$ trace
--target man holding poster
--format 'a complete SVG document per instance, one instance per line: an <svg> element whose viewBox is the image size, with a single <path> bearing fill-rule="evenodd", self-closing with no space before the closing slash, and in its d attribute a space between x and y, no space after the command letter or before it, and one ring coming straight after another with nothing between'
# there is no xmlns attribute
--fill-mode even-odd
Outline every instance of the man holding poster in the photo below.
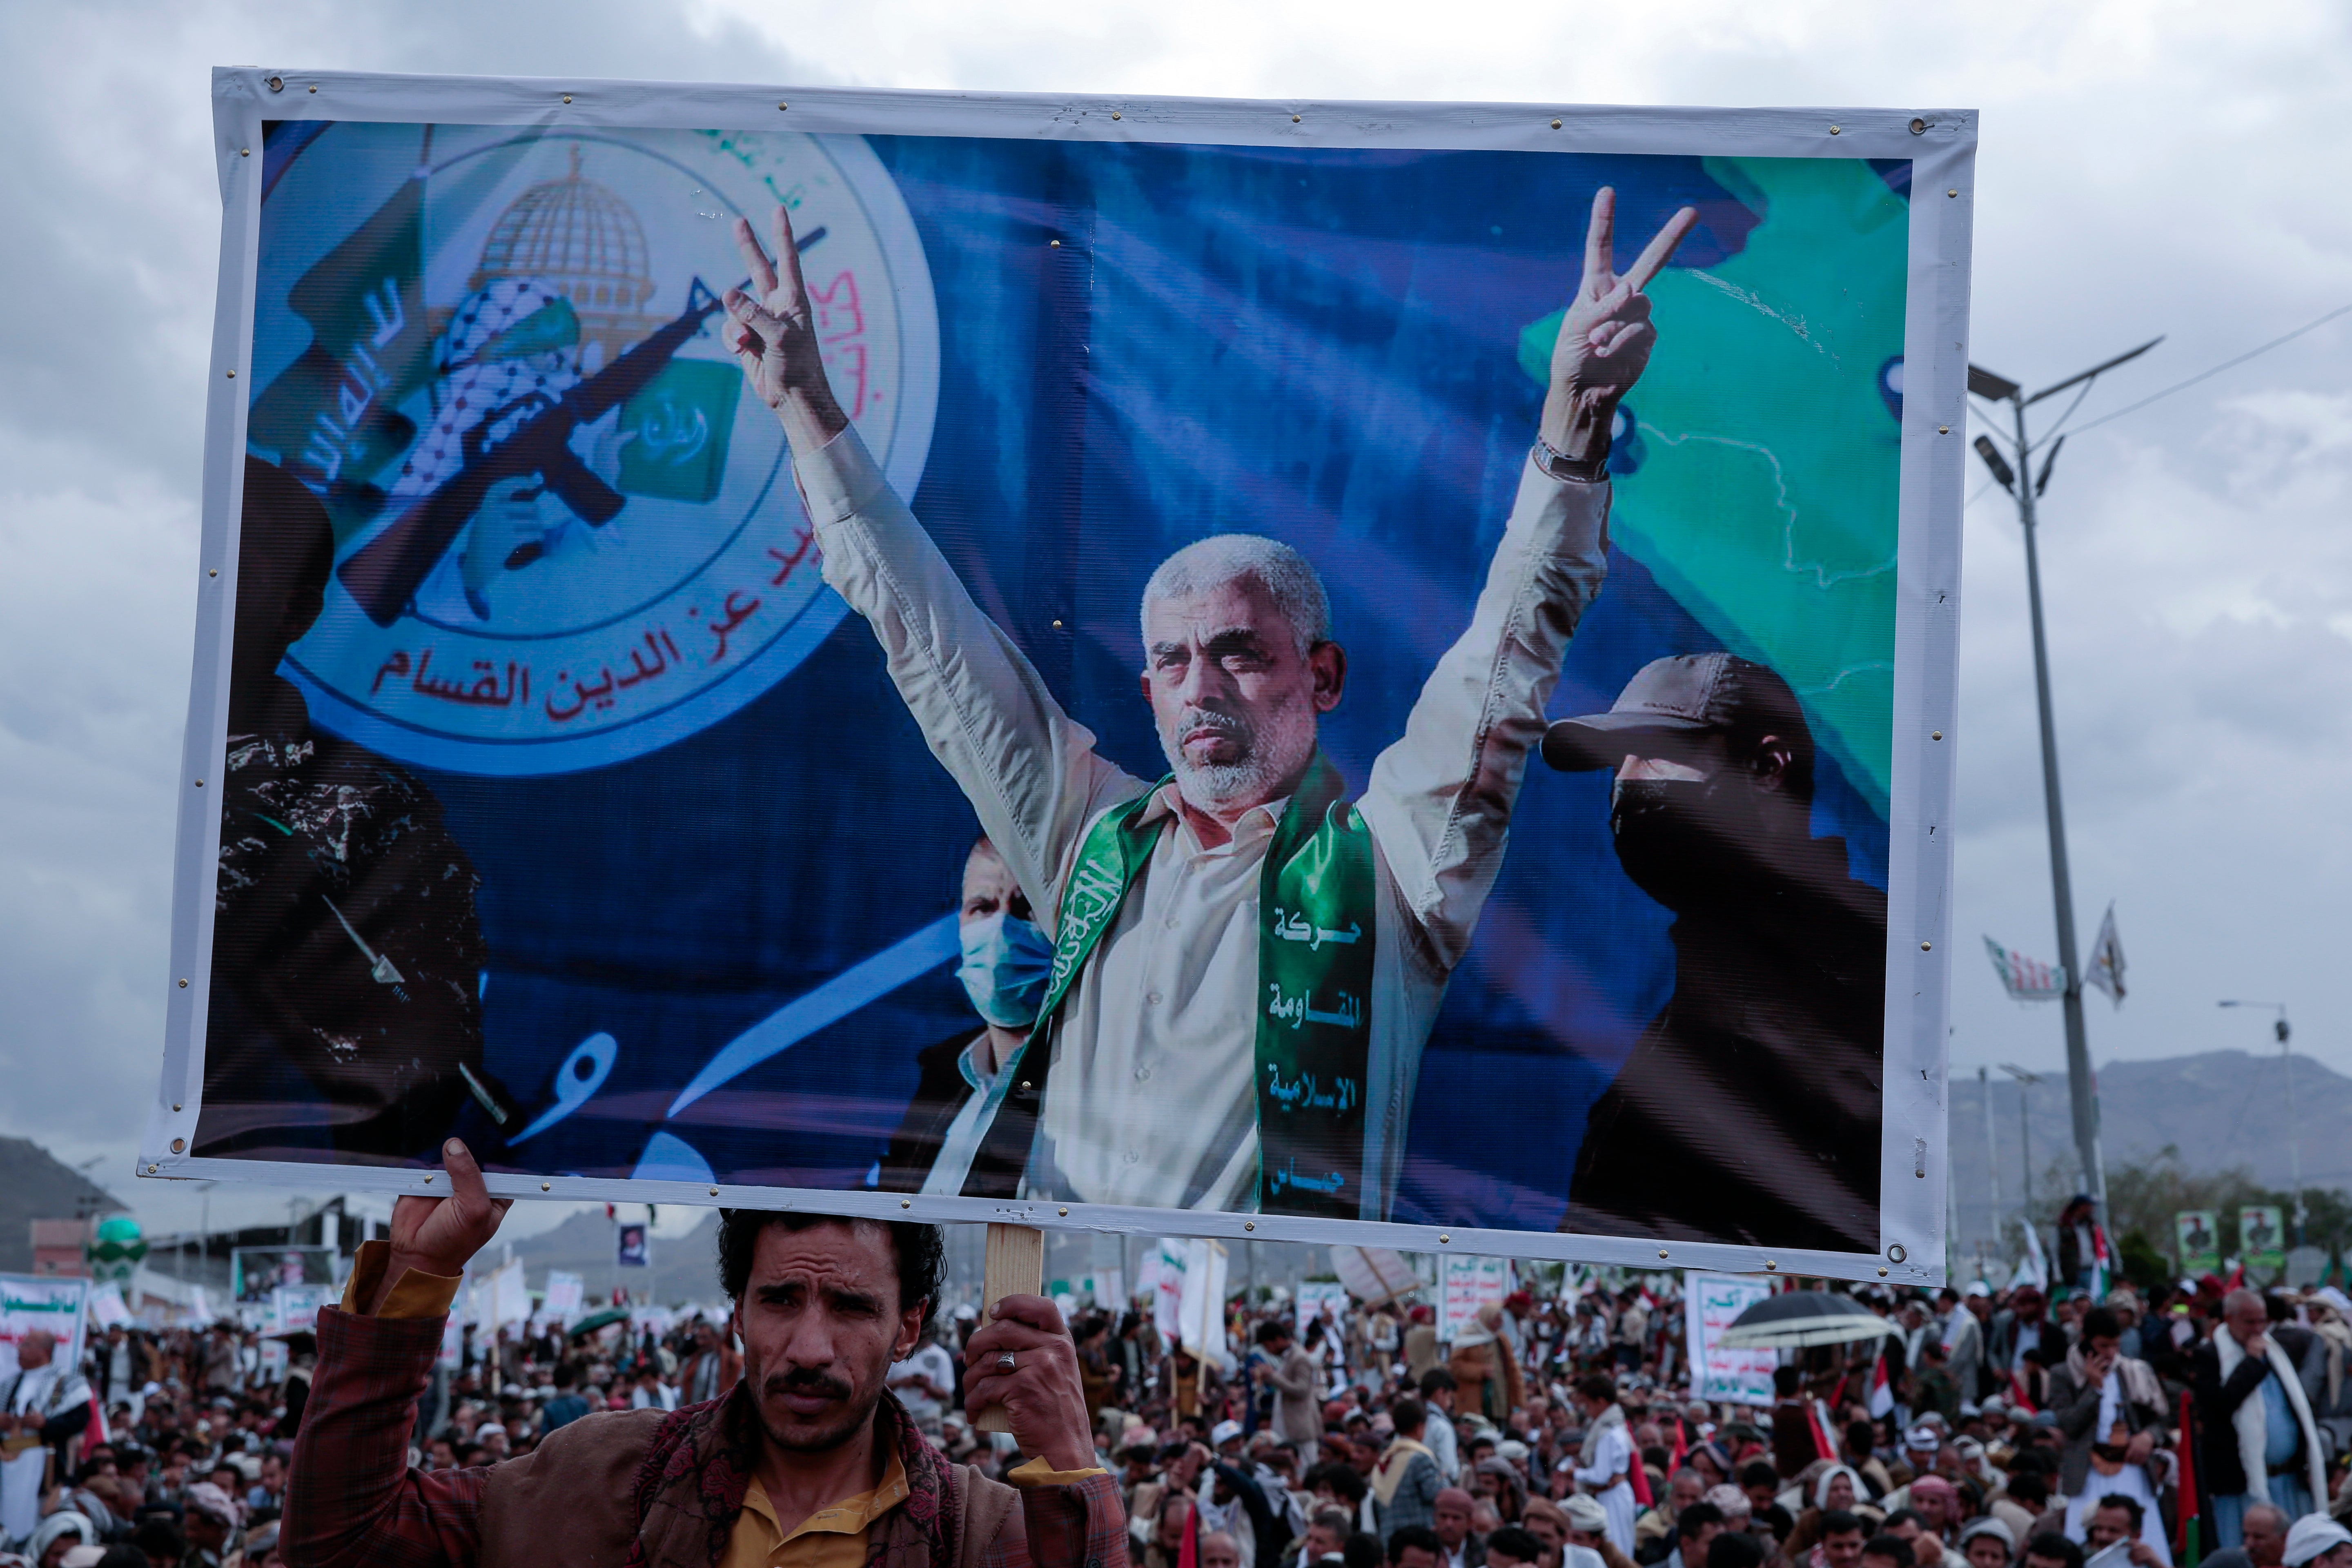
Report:
<svg viewBox="0 0 2352 1568"><path fill-rule="evenodd" d="M736 229L758 296L730 290L729 341L754 390L782 419L831 584L875 629L899 694L1056 940L1039 1026L992 1089L965 1194L1382 1220L1393 1201L1423 1044L1499 869L1510 817L1570 637L1605 573L1611 423L1656 342L1644 287L1665 265L1698 215L1683 207L1622 274L1614 263L1612 190L1593 200L1582 278L1558 336L1537 440L1469 629L1441 659L1404 726L1355 799L1318 744L1318 720L1341 702L1348 669L1317 570L1292 547L1255 535L1220 535L1186 546L1160 564L1142 594L1142 685L1171 772L1155 785L1104 760L1008 635L989 619L873 462L830 388L788 217L777 210L773 263L740 218Z"/></svg>

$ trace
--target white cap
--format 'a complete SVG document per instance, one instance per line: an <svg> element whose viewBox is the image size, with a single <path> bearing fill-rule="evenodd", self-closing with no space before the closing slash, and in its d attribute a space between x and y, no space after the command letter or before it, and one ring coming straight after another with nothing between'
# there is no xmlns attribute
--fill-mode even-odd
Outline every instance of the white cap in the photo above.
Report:
<svg viewBox="0 0 2352 1568"><path fill-rule="evenodd" d="M1243 1435L1243 1428L1239 1421L1229 1419L1219 1423L1212 1429L1211 1443L1213 1447L1221 1447L1227 1442Z"/></svg>
<svg viewBox="0 0 2352 1568"><path fill-rule="evenodd" d="M2314 1512L2296 1520L2288 1531L2283 1560L2287 1568L2298 1568L2336 1547L2352 1543L2352 1532L2325 1514Z"/></svg>

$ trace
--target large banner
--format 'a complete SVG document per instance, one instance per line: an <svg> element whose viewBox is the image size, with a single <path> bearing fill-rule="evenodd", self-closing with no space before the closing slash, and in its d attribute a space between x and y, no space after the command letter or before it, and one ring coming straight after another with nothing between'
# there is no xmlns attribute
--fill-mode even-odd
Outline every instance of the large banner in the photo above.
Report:
<svg viewBox="0 0 2352 1568"><path fill-rule="evenodd" d="M54 1355L66 1367L80 1365L90 1282L87 1278L0 1274L0 1376L11 1376L18 1370L16 1345L26 1334L37 1331L50 1334L55 1345Z"/></svg>
<svg viewBox="0 0 2352 1568"><path fill-rule="evenodd" d="M166 1064L142 1171L419 1191L454 1134L517 1196L800 1205L915 1216L1929 1280L1942 1258L1946 889L1974 115L1945 110L1691 110L1073 99L389 78L236 69L215 74L224 240Z"/></svg>

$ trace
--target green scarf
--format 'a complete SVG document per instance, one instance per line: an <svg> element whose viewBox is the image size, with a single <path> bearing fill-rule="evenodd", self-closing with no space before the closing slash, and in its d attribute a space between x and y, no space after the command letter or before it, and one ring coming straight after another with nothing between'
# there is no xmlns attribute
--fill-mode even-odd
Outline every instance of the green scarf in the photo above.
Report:
<svg viewBox="0 0 2352 1568"><path fill-rule="evenodd" d="M1359 812L1343 799L1344 780L1318 751L1276 827L1262 871L1255 1060L1255 1111L1260 1148L1260 1212L1352 1219L1362 1216L1365 1098L1375 940L1375 880L1370 832ZM1149 859L1164 823L1139 823L1165 780L1150 791L1097 819L1085 839L1062 899L1049 987L1037 1025L1003 1075L1013 1085L983 1141L964 1190L968 1195L1011 1196L1025 1166L1054 1056L1052 1036L1063 1002ZM1196 1204L1217 1172L1208 1167L1189 1174L1184 1206ZM1234 1142L1220 1139L1207 1166L1221 1167Z"/></svg>

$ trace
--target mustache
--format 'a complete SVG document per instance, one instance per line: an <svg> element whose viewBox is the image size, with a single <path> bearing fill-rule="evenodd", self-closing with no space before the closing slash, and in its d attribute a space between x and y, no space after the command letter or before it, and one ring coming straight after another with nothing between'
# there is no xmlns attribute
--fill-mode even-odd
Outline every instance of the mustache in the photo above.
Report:
<svg viewBox="0 0 2352 1568"><path fill-rule="evenodd" d="M1247 743L1254 736L1254 729L1244 718L1214 710L1202 708L1187 708L1177 719L1172 727L1173 737L1181 742L1198 731L1212 731L1226 738Z"/></svg>
<svg viewBox="0 0 2352 1568"><path fill-rule="evenodd" d="M839 1400L847 1400L855 1392L849 1384L820 1368L813 1367L797 1367L782 1373L770 1375L762 1383L762 1394L778 1394L824 1397Z"/></svg>

